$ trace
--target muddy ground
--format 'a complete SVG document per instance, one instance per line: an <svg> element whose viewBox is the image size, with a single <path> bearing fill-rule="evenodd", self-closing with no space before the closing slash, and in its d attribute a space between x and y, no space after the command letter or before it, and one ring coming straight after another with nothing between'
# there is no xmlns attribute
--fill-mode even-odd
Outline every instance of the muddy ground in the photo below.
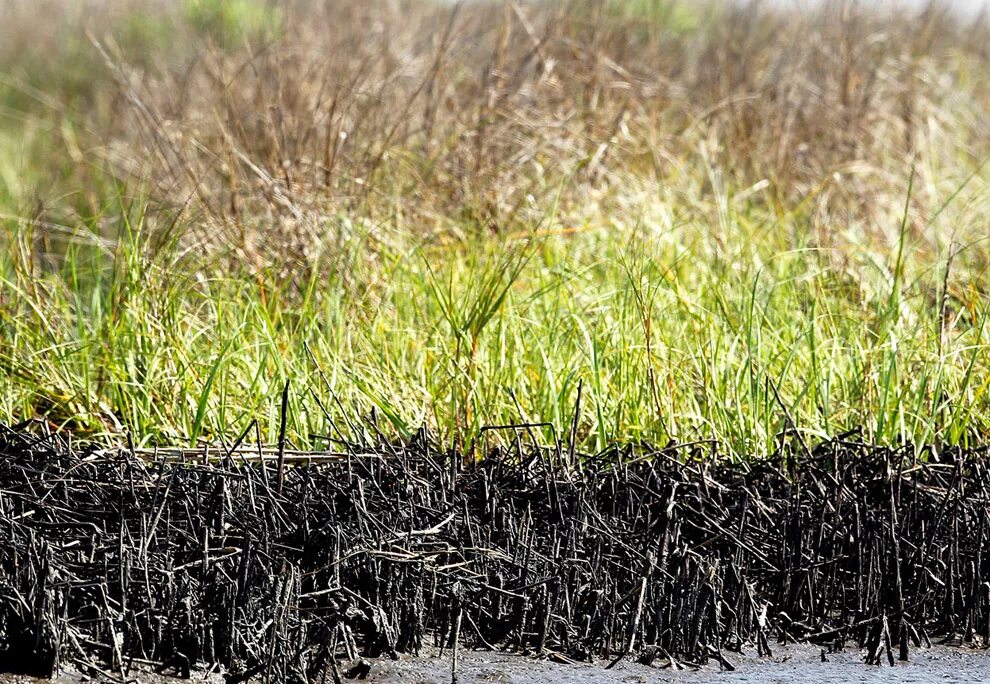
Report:
<svg viewBox="0 0 990 684"><path fill-rule="evenodd" d="M804 645L775 650L773 657L759 658L753 653L743 656L727 654L736 671L728 672L711 663L704 667L673 670L668 666L646 666L633 662L622 662L612 669L605 669L606 663L568 665L498 653L474 652L465 654L459 670L458 683L543 684L634 684L650 682L681 682L693 684L740 682L766 684L778 682L792 684L837 684L841 682L990 682L990 655L987 651L941 647L914 650L910 661L890 667L864 665L863 653L856 649L826 655L828 662L821 662L820 649ZM408 684L430 684L450 682L450 659L423 658L399 663L377 663L366 681Z"/></svg>
<svg viewBox="0 0 990 684"><path fill-rule="evenodd" d="M777 647L772 657L759 658L752 652L726 655L736 670L727 672L712 664L699 668L685 666L678 671L666 663L655 666L623 661L611 669L606 669L607 662L566 664L512 654L477 651L462 651L458 668L458 684L632 684L681 681L685 684L738 683L836 684L850 682L915 683L990 681L990 651L939 646L912 650L910 661L892 666L864 665L864 653L855 648L826 655L827 662L822 662L820 649L807 645ZM449 653L441 657L434 654L418 658L404 657L398 661L371 660L371 670L364 679L344 677L344 681L361 681L386 684L446 684L451 681ZM138 684L177 684L183 681L223 683L221 675L199 672L189 680L146 674L131 673ZM50 681L0 674L0 684L22 684ZM74 684L96 680L77 674L66 674L53 681L57 684Z"/></svg>

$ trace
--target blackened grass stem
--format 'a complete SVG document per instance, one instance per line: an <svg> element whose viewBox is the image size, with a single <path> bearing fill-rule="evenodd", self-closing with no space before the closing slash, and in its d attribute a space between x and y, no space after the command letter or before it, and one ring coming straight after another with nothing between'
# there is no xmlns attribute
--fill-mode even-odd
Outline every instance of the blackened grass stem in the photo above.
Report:
<svg viewBox="0 0 990 684"><path fill-rule="evenodd" d="M287 379L284 386L281 400L280 421L278 441L278 452L277 493L282 494L284 483L285 451L289 391L290 387L290 380Z"/></svg>

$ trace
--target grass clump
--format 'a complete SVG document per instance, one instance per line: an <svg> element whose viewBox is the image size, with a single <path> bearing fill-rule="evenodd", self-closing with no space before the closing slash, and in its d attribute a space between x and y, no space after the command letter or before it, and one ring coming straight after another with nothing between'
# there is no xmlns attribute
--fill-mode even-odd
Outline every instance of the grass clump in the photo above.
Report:
<svg viewBox="0 0 990 684"><path fill-rule="evenodd" d="M186 12L189 23L197 30L207 35L222 46L229 47L245 40L270 41L278 35L282 22L282 15L274 4L257 0L187 0Z"/></svg>
<svg viewBox="0 0 990 684"><path fill-rule="evenodd" d="M100 27L90 27L90 95L69 107L56 91L40 106L9 101L0 129L6 162L0 170L0 414L7 420L36 416L91 434L133 433L139 442L188 443L237 432L255 418L276 437L282 386L291 379L290 437L300 445L359 430L345 416L374 411L383 430L408 436L422 424L466 445L486 426L522 420L567 427L582 393L577 435L594 449L614 440L717 439L729 455L766 453L795 425L820 437L861 425L870 439L965 442L984 438L988 427L987 296L987 100L977 85L990 66L980 46L989 29L932 9L918 17L828 5L801 13L753 6L590 2L555 4L308 3L221 5L234 19L208 18L213 2L171 11L119 0ZM143 51L124 38L135 26L170 37ZM69 48L52 51L51 70L74 59Z"/></svg>

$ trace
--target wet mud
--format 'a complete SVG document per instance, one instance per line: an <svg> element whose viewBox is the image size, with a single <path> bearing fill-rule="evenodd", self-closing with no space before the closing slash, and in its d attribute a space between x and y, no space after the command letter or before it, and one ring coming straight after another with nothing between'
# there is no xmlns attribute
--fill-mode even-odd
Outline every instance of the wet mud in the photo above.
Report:
<svg viewBox="0 0 990 684"><path fill-rule="evenodd" d="M649 666L633 662L622 662L607 670L607 663L566 663L547 657L540 658L509 653L468 650L461 654L457 682L464 684L635 684L665 682L691 684L842 684L850 682L882 682L886 684L929 684L937 682L990 682L990 654L982 650L936 646L915 651L909 661L896 663L895 667L866 665L863 652L855 649L837 653L826 653L824 662L819 648L804 644L782 647L774 656L758 657L751 653L734 654L732 672L711 664L701 667L680 663L665 663ZM366 661L368 669L363 678L356 674L350 678L345 674L357 668L361 660L341 663L343 681L389 684L448 684L451 680L451 659L434 649L419 656L405 655L394 661L389 659ZM95 679L78 672L66 672L52 679L0 674L0 684L81 684ZM128 673L128 680L138 684L178 684L185 680L136 670ZM198 671L191 674L191 680L219 684L224 681L221 675Z"/></svg>
<svg viewBox="0 0 990 684"><path fill-rule="evenodd" d="M936 647L913 652L910 661L897 663L894 667L864 664L865 653L856 649L826 655L826 662L822 662L820 649L807 645L784 647L772 657L756 657L753 653L733 656L734 671L726 671L713 664L699 668L684 666L680 670L667 664L646 666L633 662L618 664L614 669L605 669L605 664L563 664L508 654L472 652L465 655L458 678L459 683L542 684L643 684L661 682L692 684L841 684L852 682L873 682L915 684L942 682L990 682L990 655L981 650ZM398 663L376 663L366 681L399 684L445 684L450 681L450 660L433 657Z"/></svg>

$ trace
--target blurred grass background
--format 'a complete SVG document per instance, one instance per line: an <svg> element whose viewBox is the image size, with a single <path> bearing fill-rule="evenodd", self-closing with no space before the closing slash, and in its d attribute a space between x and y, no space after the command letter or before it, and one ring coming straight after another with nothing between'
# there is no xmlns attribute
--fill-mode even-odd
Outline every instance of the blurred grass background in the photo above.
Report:
<svg viewBox="0 0 990 684"><path fill-rule="evenodd" d="M981 441L988 430L987 278L990 27L984 17L958 17L934 5L917 12L879 10L864 3L828 2L804 11L764 5L672 0L505 2L254 0L91 0L80 2L10 0L0 13L0 420L39 417L87 436L108 439L130 431L139 444L183 444L234 437L255 418L274 440L283 383L291 378L290 436L299 447L375 429L352 418L374 414L382 431L404 437L424 425L450 442L468 445L485 425L546 421L568 431L581 386L578 437L590 449L617 440L717 439L726 456L741 457L773 451L794 423L810 439L859 426L869 440Z"/></svg>

